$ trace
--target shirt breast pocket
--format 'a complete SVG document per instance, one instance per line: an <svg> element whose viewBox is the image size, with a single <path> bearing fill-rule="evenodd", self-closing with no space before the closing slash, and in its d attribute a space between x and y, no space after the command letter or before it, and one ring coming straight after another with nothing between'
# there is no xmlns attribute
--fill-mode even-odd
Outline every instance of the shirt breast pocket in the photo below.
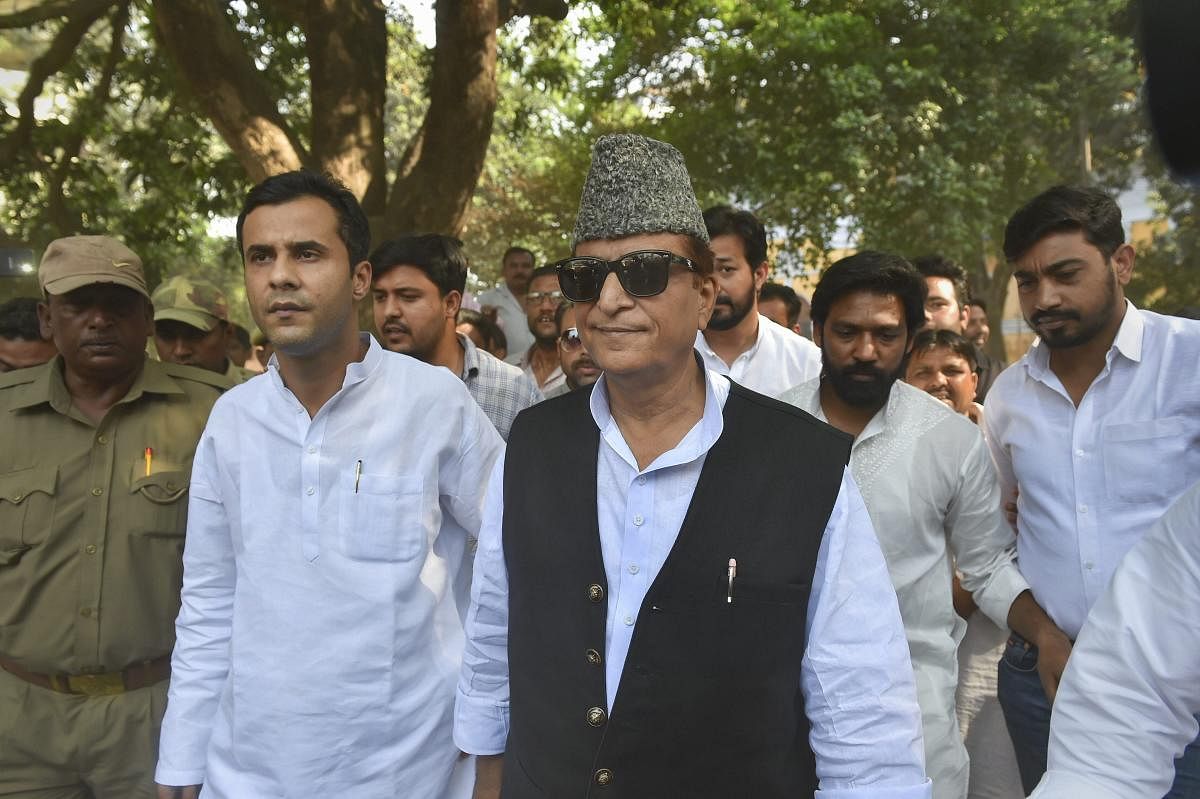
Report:
<svg viewBox="0 0 1200 799"><path fill-rule="evenodd" d="M340 523L340 548L343 555L351 560L396 562L412 560L424 553L431 512L424 501L422 478L410 476L364 473L348 481L342 492L342 508Z"/></svg>
<svg viewBox="0 0 1200 799"><path fill-rule="evenodd" d="M53 523L54 507L58 473L56 467L25 469L0 475L0 566L15 564L27 550L44 541Z"/></svg>
<svg viewBox="0 0 1200 799"><path fill-rule="evenodd" d="M1189 426L1184 418L1176 416L1144 421L1106 425L1101 434L1106 488L1108 497L1119 502L1167 502L1180 493L1186 486L1189 474L1183 465L1191 440Z"/></svg>
<svg viewBox="0 0 1200 799"><path fill-rule="evenodd" d="M181 537L186 533L186 495L189 487L190 475L186 470L166 469L147 475L137 475L141 468L140 463L134 470L130 485L130 494L135 506L130 521L130 530L136 534Z"/></svg>

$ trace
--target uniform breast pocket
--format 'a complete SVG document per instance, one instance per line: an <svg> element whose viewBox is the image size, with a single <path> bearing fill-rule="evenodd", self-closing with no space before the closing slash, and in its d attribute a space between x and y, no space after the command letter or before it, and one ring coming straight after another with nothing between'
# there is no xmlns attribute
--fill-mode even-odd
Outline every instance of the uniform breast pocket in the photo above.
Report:
<svg viewBox="0 0 1200 799"><path fill-rule="evenodd" d="M418 477L362 473L357 479L350 479L342 491L342 507L340 523L340 546L342 554L353 560L376 561L404 561L419 557L424 553L433 513L424 500L422 479Z"/></svg>
<svg viewBox="0 0 1200 799"><path fill-rule="evenodd" d="M1192 444L1191 429L1183 417L1169 417L1145 421L1106 425L1101 432L1106 487L1109 498L1122 502L1165 502L1176 496L1186 487L1189 472L1182 467L1189 448Z"/></svg>
<svg viewBox="0 0 1200 799"><path fill-rule="evenodd" d="M169 536L184 536L186 529L186 498L190 477L186 470L167 469L147 475L135 476L131 482L130 492L134 505L131 516L131 531L142 534Z"/></svg>
<svg viewBox="0 0 1200 799"><path fill-rule="evenodd" d="M53 523L54 505L58 474L56 468L31 468L0 475L0 566L15 564L26 551L44 541Z"/></svg>

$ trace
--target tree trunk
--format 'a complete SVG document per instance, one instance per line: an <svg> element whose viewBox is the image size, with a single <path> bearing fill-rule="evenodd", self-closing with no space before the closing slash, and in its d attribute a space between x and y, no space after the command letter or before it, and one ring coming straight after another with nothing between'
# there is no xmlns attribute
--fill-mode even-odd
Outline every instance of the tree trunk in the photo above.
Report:
<svg viewBox="0 0 1200 799"><path fill-rule="evenodd" d="M387 46L386 12L381 0L314 0L310 5L305 27L312 100L312 152L314 162L344 183L361 201L368 215L382 214L387 196L387 175L384 144L384 123Z"/></svg>
<svg viewBox="0 0 1200 799"><path fill-rule="evenodd" d="M1008 359L1005 349L1003 326L1004 312L1011 275L1011 268L1003 254L995 254L995 265L990 274L988 270L989 253L985 247L976 267L969 276L972 296L982 299L987 305L988 324L991 332L985 347L985 351L1007 363Z"/></svg>
<svg viewBox="0 0 1200 799"><path fill-rule="evenodd" d="M300 168L308 159L300 143L280 113L275 100L263 84L259 71L237 32L226 17L222 3L217 0L153 0L154 20L161 46L169 54L205 113L236 156L251 179L258 182L273 174Z"/></svg>
<svg viewBox="0 0 1200 799"><path fill-rule="evenodd" d="M491 132L497 97L497 0L438 0L436 8L436 44L430 89L430 104L423 124L401 161L388 203L382 233L388 236L407 231L437 232L454 235L459 232L484 163Z"/></svg>

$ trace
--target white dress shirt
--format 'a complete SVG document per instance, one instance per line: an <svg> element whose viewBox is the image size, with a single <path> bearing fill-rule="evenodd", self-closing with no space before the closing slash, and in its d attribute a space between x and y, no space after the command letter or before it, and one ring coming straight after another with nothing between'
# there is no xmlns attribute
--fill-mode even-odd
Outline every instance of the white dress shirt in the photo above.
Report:
<svg viewBox="0 0 1200 799"><path fill-rule="evenodd" d="M214 408L197 450L191 486L182 601L156 780L169 785L204 784L204 797L441 797L458 754L451 739L454 686L459 667L470 569L468 540L479 530L485 481L503 445L493 426L454 373L383 349L367 335L371 345L363 361L349 364L342 387L312 418L283 383L274 358L266 375L227 392Z"/></svg>
<svg viewBox="0 0 1200 799"><path fill-rule="evenodd" d="M933 779L934 797L965 797L967 786L967 756L956 720L957 648L967 625L953 610L951 553L962 575L962 582L984 613L1000 626L1007 626L1008 611L1018 595L1029 588L1015 565L1014 535L1001 514L995 470L982 436L976 425L921 390L897 380L884 407L877 412L853 443L850 465L879 539L898 598L908 641L922 713L927 774ZM781 398L824 420L818 378L786 392Z"/></svg>
<svg viewBox="0 0 1200 799"><path fill-rule="evenodd" d="M754 344L736 358L732 364L726 364L710 347L702 332L697 333L695 348L700 353L707 368L730 377L734 382L759 393L775 398L790 388L820 375L822 367L820 350L806 338L760 314L757 336Z"/></svg>
<svg viewBox="0 0 1200 799"><path fill-rule="evenodd" d="M481 305L498 308L498 323L504 332L507 343L507 351L506 362L515 365L519 364L524 354L534 343L534 335L529 331L528 319L523 302L514 295L503 281L499 285L480 294L478 298Z"/></svg>
<svg viewBox="0 0 1200 799"><path fill-rule="evenodd" d="M1165 796L1175 777L1174 761L1197 736L1200 710L1200 482L1186 492L1126 556L1116 570L1110 585L1092 610L1070 658L1053 708L1048 756L1048 770L1032 796L1036 799L1121 799Z"/></svg>
<svg viewBox="0 0 1200 799"><path fill-rule="evenodd" d="M808 642L800 674L822 798L843 799L884 796L897 799L929 796L929 782L924 778L919 714L902 625L882 555L855 484L847 472L819 549L807 619ZM605 649L607 704L611 711L643 599L673 547L709 450L723 432L723 408L729 392L729 381L706 371L706 399L702 419L674 446L642 471L609 410L603 375L591 395L591 410L601 435L597 467L598 529L608 586ZM492 475L476 559L466 647L455 712L455 740L462 750L478 755L504 752L509 729L507 633L508 627L508 584L503 549L503 458Z"/></svg>
<svg viewBox="0 0 1200 799"><path fill-rule="evenodd" d="M1037 340L1021 360L1001 374L988 394L984 427L1006 498L1018 487L1018 550L1020 567L1041 607L1068 636L1076 638L1092 605L1102 595L1117 564L1182 491L1200 479L1200 322L1157 315L1129 304L1102 371L1076 407L1049 365L1049 349Z"/></svg>

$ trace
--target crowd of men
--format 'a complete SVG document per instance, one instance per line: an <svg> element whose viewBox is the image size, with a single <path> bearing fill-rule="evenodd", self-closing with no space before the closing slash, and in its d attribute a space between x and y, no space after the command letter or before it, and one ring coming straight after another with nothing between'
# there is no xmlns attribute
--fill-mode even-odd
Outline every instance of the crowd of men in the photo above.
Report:
<svg viewBox="0 0 1200 799"><path fill-rule="evenodd" d="M150 292L140 257L111 236L72 236L51 243L38 266L42 296L0 305L0 667L0 797L616 797L1057 798L1200 797L1200 322L1142 311L1123 297L1137 260L1114 201L1096 189L1056 186L1029 200L1009 218L1003 246L1035 344L1009 368L991 350L986 304L970 297L964 270L945 257L861 251L825 268L810 299L770 279L767 230L752 213L723 205L701 212L680 152L663 142L623 133L596 141L567 257L541 266L528 248L509 248L497 287L471 299L464 243L442 234L404 235L372 245L367 220L353 194L329 178L301 170L268 178L248 192L236 228L255 338L231 321L227 299L213 284L176 274ZM358 330L357 304L370 298L376 335Z"/></svg>

